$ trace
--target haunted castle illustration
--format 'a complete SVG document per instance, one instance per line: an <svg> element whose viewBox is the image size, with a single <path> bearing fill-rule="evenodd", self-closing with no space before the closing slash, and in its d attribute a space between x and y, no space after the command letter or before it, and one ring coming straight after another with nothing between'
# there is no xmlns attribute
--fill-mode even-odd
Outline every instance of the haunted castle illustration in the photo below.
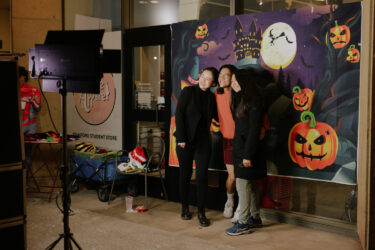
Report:
<svg viewBox="0 0 375 250"><path fill-rule="evenodd" d="M262 36L261 28L258 29L256 25L254 19L250 26L248 34L244 34L242 25L238 18L236 18L234 29L236 37L236 40L233 41L233 47L236 57L237 63L236 61L235 66L239 68L243 68L252 65L260 65L260 52L261 48Z"/></svg>

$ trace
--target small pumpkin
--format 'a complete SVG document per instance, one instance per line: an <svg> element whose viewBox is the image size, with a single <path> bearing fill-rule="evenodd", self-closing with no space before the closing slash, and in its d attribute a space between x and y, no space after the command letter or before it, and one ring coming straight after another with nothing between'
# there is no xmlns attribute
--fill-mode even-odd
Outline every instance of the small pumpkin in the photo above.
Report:
<svg viewBox="0 0 375 250"><path fill-rule="evenodd" d="M348 55L346 59L346 61L349 61L351 63L358 63L360 59L360 54L358 49L356 49L354 44L352 44L351 46L350 44L348 51Z"/></svg>
<svg viewBox="0 0 375 250"><path fill-rule="evenodd" d="M293 94L294 92L293 99L293 105L296 110L300 111L304 111L308 110L308 112L311 108L315 92L308 88L302 89L298 86L295 86L293 89Z"/></svg>
<svg viewBox="0 0 375 250"><path fill-rule="evenodd" d="M200 39L202 39L206 37L208 32L208 29L207 24L203 24L203 25L197 27L195 34L195 38Z"/></svg>
<svg viewBox="0 0 375 250"><path fill-rule="evenodd" d="M351 34L349 27L346 25L338 25L337 19L336 21L335 19L335 24L336 26L330 29L330 40L332 44L335 49L343 48L344 47L350 42Z"/></svg>
<svg viewBox="0 0 375 250"><path fill-rule="evenodd" d="M301 122L298 123L290 130L288 142L289 154L293 162L297 163L300 167L309 169L313 171L319 169L323 169L333 164L336 158L338 149L338 139L335 130L328 124L321 122L316 122L314 114L309 111L304 111L301 115Z"/></svg>

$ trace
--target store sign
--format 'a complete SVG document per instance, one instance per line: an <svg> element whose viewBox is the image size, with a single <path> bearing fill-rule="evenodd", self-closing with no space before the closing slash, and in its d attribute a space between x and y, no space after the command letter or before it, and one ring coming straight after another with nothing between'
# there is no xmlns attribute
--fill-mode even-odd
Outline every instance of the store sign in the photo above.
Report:
<svg viewBox="0 0 375 250"><path fill-rule="evenodd" d="M100 83L100 94L78 93L68 93L67 99L67 129L69 134L73 134L79 136L81 142L90 142L99 148L104 148L112 150L122 150L122 102L122 74L114 74L104 73ZM114 32L105 32L103 38L102 44L104 49L121 49L121 30Z"/></svg>
<svg viewBox="0 0 375 250"><path fill-rule="evenodd" d="M115 105L116 97L116 90L113 79L112 74L105 73L102 78L100 82L100 94L76 93L74 95L74 99L75 107L82 120L89 124L93 125L97 125L101 124L106 121L111 114Z"/></svg>

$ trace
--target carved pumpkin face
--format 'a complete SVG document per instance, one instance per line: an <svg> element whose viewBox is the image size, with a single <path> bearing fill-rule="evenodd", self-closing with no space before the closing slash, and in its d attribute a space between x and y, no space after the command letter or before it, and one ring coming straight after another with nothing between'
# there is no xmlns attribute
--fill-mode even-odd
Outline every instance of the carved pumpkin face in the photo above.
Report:
<svg viewBox="0 0 375 250"><path fill-rule="evenodd" d="M206 37L208 32L208 28L206 24L200 26L198 26L195 33L195 37L198 39L202 39Z"/></svg>
<svg viewBox="0 0 375 250"><path fill-rule="evenodd" d="M293 94L294 92L293 99L293 105L296 110L300 111L304 111L308 110L308 112L311 108L315 92L315 89L313 92L311 89L307 88L301 90L299 86L295 86L293 89Z"/></svg>
<svg viewBox="0 0 375 250"><path fill-rule="evenodd" d="M332 127L325 123L319 122L315 122L315 117L310 111L304 111L301 116L302 122L297 123L290 131L288 143L289 147L289 152L291 159L301 167L311 170L323 169L333 164L336 158L338 149L338 140L336 132ZM306 116L310 116L311 121L306 120Z"/></svg>
<svg viewBox="0 0 375 250"><path fill-rule="evenodd" d="M348 55L346 59L346 61L348 61L352 63L358 63L360 59L360 55L359 50L354 47L356 46L352 44L352 46L351 44L348 50Z"/></svg>
<svg viewBox="0 0 375 250"><path fill-rule="evenodd" d="M337 20L335 22L336 26L330 29L330 40L334 48L337 49L345 47L350 41L351 35L349 27L346 25L338 25Z"/></svg>

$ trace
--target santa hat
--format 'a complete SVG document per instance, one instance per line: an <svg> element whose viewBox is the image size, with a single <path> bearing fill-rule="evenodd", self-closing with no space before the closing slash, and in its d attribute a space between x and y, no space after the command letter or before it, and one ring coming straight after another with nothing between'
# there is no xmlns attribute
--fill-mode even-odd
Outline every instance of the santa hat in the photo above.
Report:
<svg viewBox="0 0 375 250"><path fill-rule="evenodd" d="M138 146L133 150L132 150L129 154L130 161L133 166L142 170L147 162L148 157L146 151L143 147Z"/></svg>

